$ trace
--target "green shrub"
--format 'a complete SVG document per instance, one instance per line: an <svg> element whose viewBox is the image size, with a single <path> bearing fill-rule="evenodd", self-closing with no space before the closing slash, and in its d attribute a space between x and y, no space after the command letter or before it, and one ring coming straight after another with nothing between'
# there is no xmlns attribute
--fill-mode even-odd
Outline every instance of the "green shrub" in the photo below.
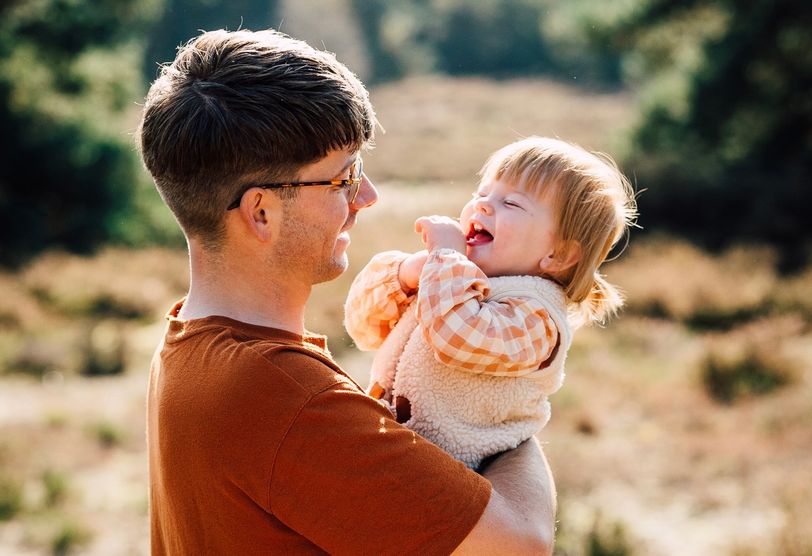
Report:
<svg viewBox="0 0 812 556"><path fill-rule="evenodd" d="M91 427L90 432L96 439L103 448L110 448L119 445L123 441L124 433L118 425L109 421L101 421L96 423Z"/></svg>
<svg viewBox="0 0 812 556"><path fill-rule="evenodd" d="M760 350L748 348L740 356L732 358L711 354L702 362L702 378L705 389L712 398L722 403L729 404L744 396L761 395L766 394L790 382L788 363L767 356Z"/></svg>
<svg viewBox="0 0 812 556"><path fill-rule="evenodd" d="M79 373L84 376L92 377L118 375L126 369L127 351L123 333L117 324L110 322L100 322L91 328L85 338L81 348L83 352Z"/></svg>
<svg viewBox="0 0 812 556"><path fill-rule="evenodd" d="M600 521L596 517L595 524L586 539L585 555L590 556L631 556L633 552L631 545L626 536L625 530L622 524L616 523L608 529L601 525Z"/></svg>
<svg viewBox="0 0 812 556"><path fill-rule="evenodd" d="M70 521L66 521L60 527L54 536L51 543L52 554L55 556L64 556L68 554L73 550L85 544L90 540L91 536L90 532L83 527Z"/></svg>
<svg viewBox="0 0 812 556"><path fill-rule="evenodd" d="M7 363L8 371L32 376L40 378L53 368L53 361L46 355L35 349L24 349Z"/></svg>
<svg viewBox="0 0 812 556"><path fill-rule="evenodd" d="M45 506L51 508L63 502L67 495L68 489L68 483L67 476L61 472L48 469L42 474L42 479L45 490L45 497L44 502Z"/></svg>
<svg viewBox="0 0 812 556"><path fill-rule="evenodd" d="M46 414L44 418L44 422L47 427L51 429L59 430L64 428L67 423L69 419L67 414L57 411L53 411Z"/></svg>
<svg viewBox="0 0 812 556"><path fill-rule="evenodd" d="M782 386L795 382L803 371L803 350L799 351L808 326L800 315L794 314L780 316L772 316L741 325L724 334L707 334L705 338L707 349L699 364L700 379L705 390L712 399L727 404L733 403L740 398L767 394Z"/></svg>
<svg viewBox="0 0 812 556"><path fill-rule="evenodd" d="M6 475L0 474L0 521L6 521L11 519L20 511L22 504L22 486L20 482L13 478Z"/></svg>
<svg viewBox="0 0 812 556"><path fill-rule="evenodd" d="M738 325L755 320L770 313L770 305L766 303L761 305L740 307L728 309L721 309L717 307L697 307L692 314L686 317L685 324L693 330L702 331L714 330L719 331L731 330Z"/></svg>

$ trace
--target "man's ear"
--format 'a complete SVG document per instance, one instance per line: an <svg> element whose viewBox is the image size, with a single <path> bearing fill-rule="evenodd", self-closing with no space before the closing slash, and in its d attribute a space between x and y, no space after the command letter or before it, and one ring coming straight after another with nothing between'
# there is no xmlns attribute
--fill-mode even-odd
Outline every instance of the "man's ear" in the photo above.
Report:
<svg viewBox="0 0 812 556"><path fill-rule="evenodd" d="M238 208L240 220L250 233L260 241L268 241L275 236L282 218L282 201L279 196L266 189L255 187L246 191Z"/></svg>
<svg viewBox="0 0 812 556"><path fill-rule="evenodd" d="M543 274L547 274L555 276L563 273L570 269L580 261L581 257L581 247L580 242L573 240L567 240L559 243L553 252L540 261L539 266Z"/></svg>

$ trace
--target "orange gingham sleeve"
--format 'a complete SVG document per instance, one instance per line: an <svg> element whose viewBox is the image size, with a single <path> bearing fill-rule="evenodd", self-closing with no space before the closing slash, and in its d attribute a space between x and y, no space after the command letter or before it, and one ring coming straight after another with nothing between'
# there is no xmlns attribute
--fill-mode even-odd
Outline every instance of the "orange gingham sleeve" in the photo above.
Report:
<svg viewBox="0 0 812 556"><path fill-rule="evenodd" d="M426 340L433 350L437 359L444 364L472 372L503 376L518 376L535 371L551 356L558 339L558 331L548 312L540 301L527 297L516 297L484 302L489 290L488 279L482 270L461 253L451 249L438 249L431 253L422 271L418 293L417 317Z"/></svg>
<svg viewBox="0 0 812 556"><path fill-rule="evenodd" d="M345 315L344 324L346 329L358 348L362 350L370 350L378 348L399 320L403 312L414 298L414 294L409 296L402 290L398 277L399 265L407 258L408 254L397 251L388 251L376 255L356 277L351 285L345 305Z"/></svg>

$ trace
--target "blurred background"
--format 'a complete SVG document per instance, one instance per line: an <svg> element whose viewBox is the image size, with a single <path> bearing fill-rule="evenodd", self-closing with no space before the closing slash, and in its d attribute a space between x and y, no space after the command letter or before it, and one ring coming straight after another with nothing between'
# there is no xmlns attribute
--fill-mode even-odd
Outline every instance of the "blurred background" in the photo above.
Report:
<svg viewBox="0 0 812 556"><path fill-rule="evenodd" d="M570 355L566 385L553 399L552 421L539 435L556 476L560 502L557 555L812 555L812 68L812 4L804 0L479 0L1 0L0 13L0 554L148 555L147 480L144 433L144 399L149 358L164 329L163 314L188 286L184 239L138 160L133 141L141 101L160 64L172 60L177 46L202 30L273 27L335 53L366 82L385 131L365 159L367 173L380 189L381 202L363 214L353 234L348 274L314 290L307 327L329 335L334 356L364 384L371 356L356 351L341 326L343 299L352 278L376 251L420 248L411 223L427 212L456 215L476 184L476 172L491 151L530 134L557 136L612 155L637 187L641 215L628 247L605 271L629 298L623 314L605 326L580 330Z"/></svg>

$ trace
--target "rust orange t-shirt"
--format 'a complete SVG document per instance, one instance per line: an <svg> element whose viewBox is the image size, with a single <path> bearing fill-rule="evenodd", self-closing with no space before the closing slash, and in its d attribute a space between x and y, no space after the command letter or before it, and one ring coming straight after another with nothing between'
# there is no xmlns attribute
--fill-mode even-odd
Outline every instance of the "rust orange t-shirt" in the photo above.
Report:
<svg viewBox="0 0 812 556"><path fill-rule="evenodd" d="M425 440L398 424L386 409L365 394L330 358L322 337L300 335L216 316L186 321L176 318L180 303L170 312L167 332L152 361L147 402L152 554L169 554L448 554L463 540L478 521L490 498L490 483Z"/></svg>

